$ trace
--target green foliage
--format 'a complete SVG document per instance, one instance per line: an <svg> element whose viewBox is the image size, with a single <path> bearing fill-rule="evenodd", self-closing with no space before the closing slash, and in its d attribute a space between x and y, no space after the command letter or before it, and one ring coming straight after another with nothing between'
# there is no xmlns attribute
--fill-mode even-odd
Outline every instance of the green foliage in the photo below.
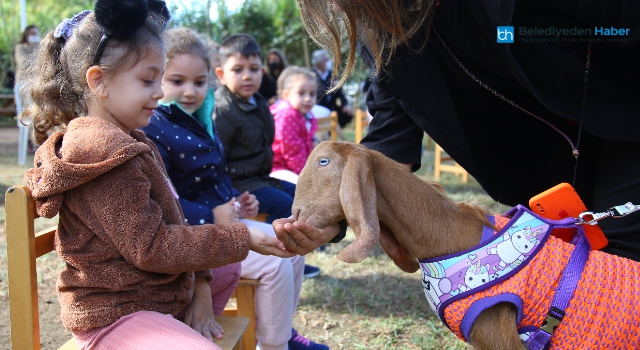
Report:
<svg viewBox="0 0 640 350"><path fill-rule="evenodd" d="M265 53L270 49L275 47L281 49L285 54L290 64L305 66L304 43L306 39L309 54L317 48L307 37L295 1L289 0L245 0L241 7L235 12L230 11L227 7L224 0L210 0L197 2L187 5L181 3L172 5L170 9L173 15L172 26L184 26L208 35L216 42L220 42L225 38L233 34L244 33L251 35L256 39ZM212 8L217 9L218 17L215 21L210 21L209 14Z"/></svg>
<svg viewBox="0 0 640 350"><path fill-rule="evenodd" d="M63 1L57 0L26 0L27 25L36 25L39 29L42 36L49 31L53 30L58 23L64 18L69 18L80 11L93 8L94 1L90 0L67 0ZM20 2L16 0L0 0L0 66L3 72L7 69L15 69L15 64L13 55L16 43L20 40L22 33L20 26Z"/></svg>
<svg viewBox="0 0 640 350"><path fill-rule="evenodd" d="M238 10L229 11L225 0L171 0L169 4L173 19L170 25L174 27L185 26L207 35L218 42L233 34L244 33L251 35L259 42L264 54L273 47L282 50L290 64L304 66L310 64L311 53L319 47L308 36L302 23L296 1L292 0L245 0ZM42 35L51 30L64 18L69 18L82 10L93 8L94 0L27 0L27 22L38 26ZM19 0L0 0L0 74L0 83L3 81L4 70L15 67L13 55L15 44L19 41L21 34ZM361 83L369 72L358 57L356 70L351 81ZM209 15L212 9L217 10L218 18L212 21ZM354 102L363 100L362 97L354 97Z"/></svg>

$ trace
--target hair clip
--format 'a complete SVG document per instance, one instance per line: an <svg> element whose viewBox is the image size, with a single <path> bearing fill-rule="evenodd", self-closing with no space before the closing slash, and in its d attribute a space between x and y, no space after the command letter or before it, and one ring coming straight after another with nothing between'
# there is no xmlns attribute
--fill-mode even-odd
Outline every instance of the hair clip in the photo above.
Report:
<svg viewBox="0 0 640 350"><path fill-rule="evenodd" d="M54 38L63 38L67 40L73 35L73 31L82 20L88 15L93 12L90 10L85 10L75 15L70 19L66 18L61 21L56 27L53 34Z"/></svg>
<svg viewBox="0 0 640 350"><path fill-rule="evenodd" d="M106 46L107 40L108 42L109 37L107 34L103 34L96 50L96 53L93 60L92 65L93 66L99 65L99 63L103 53Z"/></svg>

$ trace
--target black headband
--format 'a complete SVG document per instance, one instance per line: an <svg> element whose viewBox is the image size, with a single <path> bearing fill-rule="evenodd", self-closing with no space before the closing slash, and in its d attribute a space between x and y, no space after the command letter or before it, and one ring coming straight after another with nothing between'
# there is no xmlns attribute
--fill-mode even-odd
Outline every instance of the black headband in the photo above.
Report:
<svg viewBox="0 0 640 350"><path fill-rule="evenodd" d="M92 65L99 65L102 56L107 43L110 38L122 39L133 36L145 23L149 15L153 13L164 19L165 27L171 17L164 1L160 0L98 0L95 5L94 9L96 20L103 34L101 38L93 60Z"/></svg>

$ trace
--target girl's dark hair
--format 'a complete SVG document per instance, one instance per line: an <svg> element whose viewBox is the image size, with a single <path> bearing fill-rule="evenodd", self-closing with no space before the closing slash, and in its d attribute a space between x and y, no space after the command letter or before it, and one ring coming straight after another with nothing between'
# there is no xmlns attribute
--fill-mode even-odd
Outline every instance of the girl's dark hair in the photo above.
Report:
<svg viewBox="0 0 640 350"><path fill-rule="evenodd" d="M347 47L350 49L345 68L338 84L332 90L336 89L343 84L354 69L357 43L358 39L370 50L375 60L374 74L378 74L390 60L397 46L401 44L408 44L410 40L421 33L425 33L424 40L420 45L425 45L428 36L435 0L336 0L332 1L320 0L297 0L302 20L311 38L319 45L332 53L335 65L334 74L341 66L341 51L343 47L343 38L346 33Z"/></svg>
<svg viewBox="0 0 640 350"><path fill-rule="evenodd" d="M38 28L34 25L28 25L24 30L22 34L21 39L19 42L20 43L28 43L29 41L28 42L29 31L34 28L36 29Z"/></svg>
<svg viewBox="0 0 640 350"><path fill-rule="evenodd" d="M96 55L97 48L105 31L96 22L95 13L91 13L80 22L68 39L54 37L53 31L48 33L39 45L35 63L28 68L25 83L21 90L21 95L25 97L25 102L28 107L20 114L20 122L31 127L33 140L37 144L44 142L53 131L64 131L68 123L73 119L88 114L86 100L91 96L85 76ZM149 52L159 48L163 51L161 36L166 24L167 18L160 13L150 11L143 25L125 38L110 38L107 42L98 65L107 73L107 78L111 77L121 69L131 67L146 57Z"/></svg>
<svg viewBox="0 0 640 350"><path fill-rule="evenodd" d="M183 27L169 29L162 36L164 42L166 55L166 61L167 63L178 54L191 53L201 58L206 62L207 70L211 69L210 53L208 48L198 33L193 30Z"/></svg>

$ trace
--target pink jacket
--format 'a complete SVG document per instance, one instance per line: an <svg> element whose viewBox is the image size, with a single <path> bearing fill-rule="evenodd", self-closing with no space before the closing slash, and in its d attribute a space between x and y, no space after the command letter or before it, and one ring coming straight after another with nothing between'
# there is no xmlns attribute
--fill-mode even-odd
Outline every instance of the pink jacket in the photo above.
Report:
<svg viewBox="0 0 640 350"><path fill-rule="evenodd" d="M315 117L310 118L311 127L309 131L307 130L305 117L297 110L292 107L288 101L281 101L271 106L270 110L274 117L275 125L275 137L272 147L274 154L272 171L286 169L298 174L301 172L313 147L313 138L315 133L318 128L317 121Z"/></svg>

